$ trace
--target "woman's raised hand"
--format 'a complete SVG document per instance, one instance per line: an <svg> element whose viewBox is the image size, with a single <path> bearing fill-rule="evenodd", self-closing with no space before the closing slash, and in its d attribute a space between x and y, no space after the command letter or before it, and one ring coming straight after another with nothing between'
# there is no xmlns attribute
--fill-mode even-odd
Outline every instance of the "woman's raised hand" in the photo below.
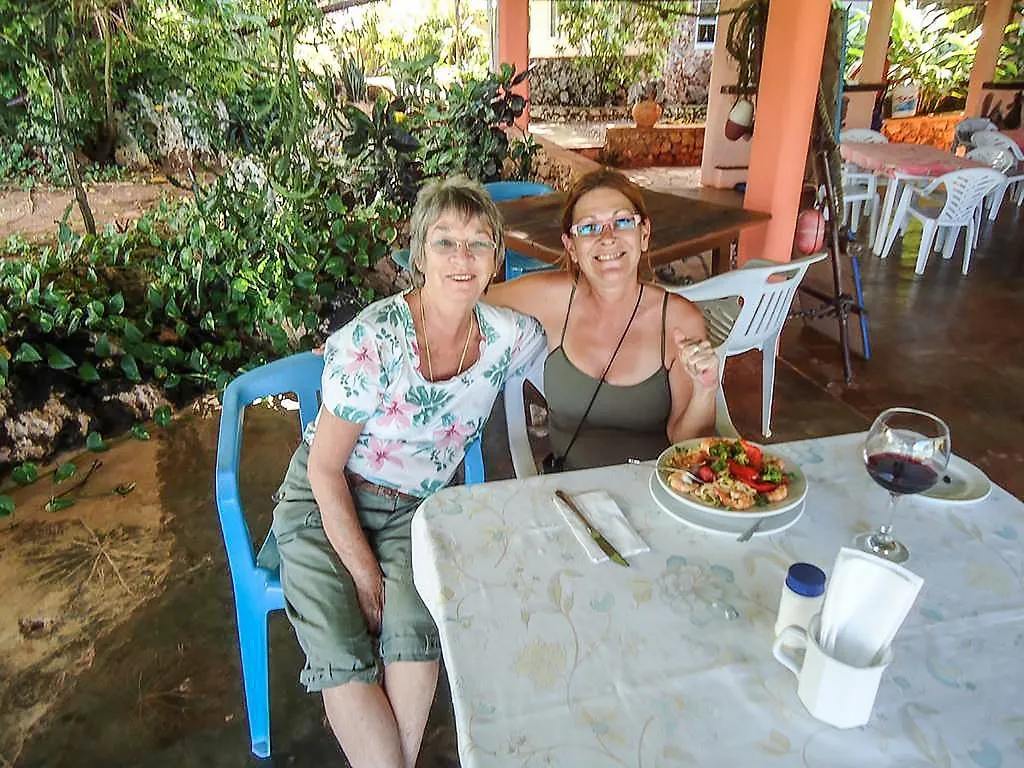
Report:
<svg viewBox="0 0 1024 768"><path fill-rule="evenodd" d="M719 360L709 341L698 339L690 339L682 332L677 329L674 333L674 340L677 347L677 354L685 372L693 381L696 388L709 391L716 389L719 384Z"/></svg>

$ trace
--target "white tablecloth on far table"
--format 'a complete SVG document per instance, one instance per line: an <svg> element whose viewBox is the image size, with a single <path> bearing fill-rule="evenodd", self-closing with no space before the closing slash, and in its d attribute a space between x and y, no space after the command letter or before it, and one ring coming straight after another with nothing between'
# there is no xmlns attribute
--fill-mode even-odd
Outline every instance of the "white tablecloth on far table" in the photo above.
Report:
<svg viewBox="0 0 1024 768"><path fill-rule="evenodd" d="M412 523L415 583L438 624L454 702L460 756L463 766L667 766L696 765L893 766L1022 764L1024 656L1024 504L996 486L987 500L964 508L906 498L897 511L895 531L913 552L908 566L925 579L924 589L894 645L895 660L884 676L870 724L845 732L811 719L796 695L796 679L771 657L773 626L785 569L794 561L811 561L828 570L841 546L885 518L886 494L868 478L860 458L861 434L775 445L804 469L810 483L805 516L787 532L746 542L688 529L658 508L647 491L651 467L625 466L448 489L425 501ZM632 558L629 569L610 563L592 564L550 501L557 487L575 493L603 488L614 496L652 551Z"/></svg>

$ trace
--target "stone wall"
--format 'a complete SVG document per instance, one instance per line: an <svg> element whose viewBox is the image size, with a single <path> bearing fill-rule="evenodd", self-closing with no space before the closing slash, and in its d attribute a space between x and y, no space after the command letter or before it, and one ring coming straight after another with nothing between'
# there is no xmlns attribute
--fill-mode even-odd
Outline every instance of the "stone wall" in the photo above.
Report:
<svg viewBox="0 0 1024 768"><path fill-rule="evenodd" d="M883 123L882 133L893 142L929 145L948 151L952 144L956 124L963 119L963 113L948 113L944 114L905 118L887 119Z"/></svg>
<svg viewBox="0 0 1024 768"><path fill-rule="evenodd" d="M623 106L585 107L556 105L533 103L533 95L531 91L531 103L529 109L531 121L569 123L577 122L588 123L602 122L632 121L629 107ZM706 119L707 111L706 104L690 104L688 105L669 105L665 107L661 120L662 122L699 123Z"/></svg>
<svg viewBox="0 0 1024 768"><path fill-rule="evenodd" d="M713 55L713 50L697 50L694 46L697 18L690 16L682 16L678 22L675 35L669 46L668 54L663 69L666 97L669 102L681 104L701 104L706 105L707 101Z"/></svg>
<svg viewBox="0 0 1024 768"><path fill-rule="evenodd" d="M529 64L534 68L529 79L531 104L542 105L583 107L624 105L626 101L626 83L609 89L606 85L610 80L609 68L591 65L582 59L574 57L532 58Z"/></svg>
<svg viewBox="0 0 1024 768"><path fill-rule="evenodd" d="M692 167L701 165L704 139L704 125L675 126L669 125L657 125L650 129L611 126L607 129L605 146L602 158L608 164L623 168L658 166Z"/></svg>

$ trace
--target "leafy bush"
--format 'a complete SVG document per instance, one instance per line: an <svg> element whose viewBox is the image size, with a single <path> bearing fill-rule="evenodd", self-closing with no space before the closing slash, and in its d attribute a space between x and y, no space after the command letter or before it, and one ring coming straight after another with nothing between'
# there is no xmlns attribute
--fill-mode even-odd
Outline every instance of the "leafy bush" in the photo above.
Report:
<svg viewBox="0 0 1024 768"><path fill-rule="evenodd" d="M62 222L56 246L35 254L23 241L9 240L0 269L0 388L21 378L30 383L34 367L46 367L88 386L106 380L155 380L170 390L187 383L195 390L223 386L230 376L273 355L312 347L317 329L338 301L367 302L372 293L362 285L366 268L384 255L397 234L394 218L399 211L382 203L368 207L351 207L342 179L321 173L321 196L294 199L266 194L266 186L228 175L201 191L196 201L161 206L126 233L108 229L96 237L76 235Z"/></svg>

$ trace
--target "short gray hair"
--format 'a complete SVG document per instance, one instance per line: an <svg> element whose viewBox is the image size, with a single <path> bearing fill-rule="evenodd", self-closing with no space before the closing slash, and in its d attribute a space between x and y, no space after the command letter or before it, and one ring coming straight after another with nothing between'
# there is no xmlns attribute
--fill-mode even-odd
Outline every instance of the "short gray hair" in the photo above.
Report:
<svg viewBox="0 0 1024 768"><path fill-rule="evenodd" d="M453 212L468 219L483 217L490 229L496 245L495 258L495 272L499 271L504 263L505 251L503 232L503 222L500 212L485 188L479 183L463 175L457 175L444 180L432 182L423 187L419 193L411 217L410 229L411 233L409 268L414 286L422 286L424 279L422 268L425 251L427 231L444 213Z"/></svg>

